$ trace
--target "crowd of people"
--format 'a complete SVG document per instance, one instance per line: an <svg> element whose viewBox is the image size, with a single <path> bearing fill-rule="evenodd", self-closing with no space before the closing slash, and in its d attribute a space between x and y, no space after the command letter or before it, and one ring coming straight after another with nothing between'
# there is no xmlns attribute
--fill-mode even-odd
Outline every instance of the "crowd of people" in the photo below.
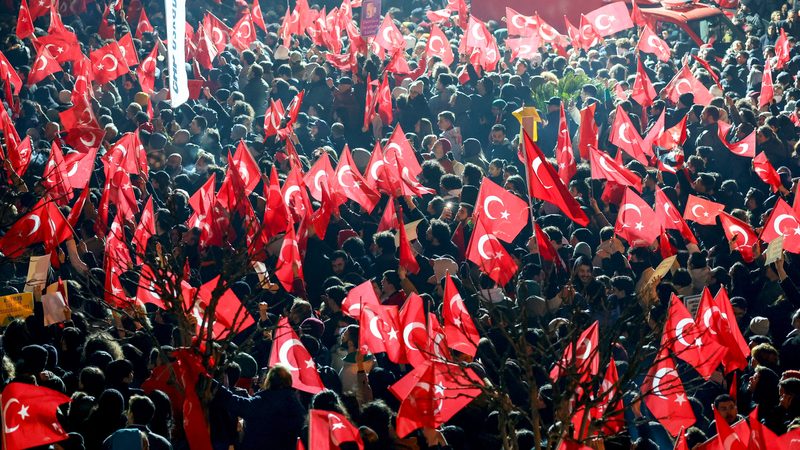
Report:
<svg viewBox="0 0 800 450"><path fill-rule="evenodd" d="M7 0L0 16L3 168L0 172L0 296L33 291L34 309L28 317L8 317L2 328L0 379L4 449L25 429L28 406L6 392L21 383L49 388L68 396L57 412L59 442L33 441L45 448L82 449L257 448L473 449L582 447L605 448L722 448L720 417L739 434L744 449L758 422L779 437L800 426L800 260L800 246L780 222L800 230L798 131L800 127L800 9L793 1L744 1L725 12L747 38L735 41L729 33L701 47L676 30L648 23L672 51L665 59L637 48L644 23L581 45L568 33L524 59L511 47L507 20L484 23L499 51L498 61L486 63L489 46L476 52L465 33L469 6L460 1L384 0L381 13L401 35L400 48L394 54L357 32L362 2L329 0L307 3L187 1L190 100L173 108L170 100L167 34L164 2L143 0L32 2ZM421 304L422 329L451 326L454 300L473 323L475 341L447 351L449 364L465 368L481 387L442 421L442 410L420 401L420 377L439 362L392 355L388 336L382 352L364 342L366 299L348 294L366 283L374 294L376 309L404 314ZM584 426L574 420L583 397L549 368L572 356L572 347L597 322L596 354L604 366L592 369L590 384L599 385L609 363L619 372L619 403ZM714 332L702 342L719 342L721 354L734 352L719 336L743 339L740 362L725 357L705 374L661 339L663 324L676 320L674 298L699 315L690 327ZM676 434L647 402L654 355L666 346L673 351L694 418ZM98 51L129 40L138 60L114 79L87 81ZM635 224L658 229L645 243L628 238L630 197L637 196L658 218L660 208L675 225ZM47 280L66 301L60 319L51 321L43 287L29 289L31 257L50 257ZM485 190L491 182L526 205L517 211L489 214ZM319 389L277 343L284 332L306 351ZM578 210L543 199L543 172L555 175ZM698 89L672 96L670 82L686 65L711 98L704 102ZM598 175L589 153L599 149L633 185ZM618 141L622 113L638 134L643 156ZM376 172L379 161L412 169L387 187ZM429 54L434 31L448 38L455 61ZM521 221L514 235L484 240L510 214ZM330 433L314 432L312 410L336 413ZM533 105L541 116L534 134L513 112ZM342 166L349 168L354 186L367 185L359 198L342 189ZM719 206L712 220L703 220L690 205ZM651 80L656 97L641 101L644 77ZM241 44L241 20L247 20L255 38ZM167 285L180 286L177 305L167 302ZM673 255L674 266L652 279L660 263ZM414 154L390 153L391 143L407 144ZM314 169L331 167L322 189ZM472 257L507 260L500 269ZM709 325L711 296L722 301ZM560 90L566 79L579 81L575 91ZM417 387L397 387L413 373ZM741 146L753 134L756 154ZM303 191L299 207L287 186ZM356 431L342 438L343 419ZM774 86L765 102L764 79ZM414 414L431 416L408 425Z"/></svg>

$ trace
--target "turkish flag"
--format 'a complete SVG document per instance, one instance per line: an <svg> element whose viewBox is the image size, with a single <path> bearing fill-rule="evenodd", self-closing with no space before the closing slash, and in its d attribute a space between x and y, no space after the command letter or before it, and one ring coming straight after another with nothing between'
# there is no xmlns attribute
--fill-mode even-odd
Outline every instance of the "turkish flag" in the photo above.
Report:
<svg viewBox="0 0 800 450"><path fill-rule="evenodd" d="M446 9L432 10L426 10L426 16L427 20L433 24L440 25L450 21L451 11L445 8Z"/></svg>
<svg viewBox="0 0 800 450"><path fill-rule="evenodd" d="M681 428L677 436L673 450L690 450L686 438L684 427Z"/></svg>
<svg viewBox="0 0 800 450"><path fill-rule="evenodd" d="M623 167L619 164L606 153L591 147L589 157L591 168L591 177L594 179L605 179L619 184L625 186L629 186L641 192L642 188L642 182L640 177L633 172Z"/></svg>
<svg viewBox="0 0 800 450"><path fill-rule="evenodd" d="M782 69L785 64L789 62L791 58L790 53L792 47L783 28L781 28L779 32L779 36L775 44L775 55L776 59L775 68L779 70Z"/></svg>
<svg viewBox="0 0 800 450"><path fill-rule="evenodd" d="M664 88L668 98L673 103L677 103L680 96L686 93L692 93L694 96L694 104L708 105L713 97L707 88L693 75L688 66L684 64L680 71L676 74Z"/></svg>
<svg viewBox="0 0 800 450"><path fill-rule="evenodd" d="M139 65L139 62L136 50L130 33L126 33L118 42L120 51L126 64L130 67Z"/></svg>
<svg viewBox="0 0 800 450"><path fill-rule="evenodd" d="M424 427L429 428L437 428L445 423L480 394L483 383L471 368L463 368L444 362L430 362L417 367L389 388L393 394L402 401L396 420L396 430L398 437L404 437L416 429Z"/></svg>
<svg viewBox="0 0 800 450"><path fill-rule="evenodd" d="M22 83L21 79L16 71L12 66L5 56L1 51L0 53L0 79L4 80L12 85L12 92L17 96L20 92L22 87Z"/></svg>
<svg viewBox="0 0 800 450"><path fill-rule="evenodd" d="M567 122L563 102L560 106L560 112L559 133L557 138L557 142L555 150L556 154L556 159L558 166L558 175L565 185L569 183L577 171L577 167L573 151L569 128Z"/></svg>
<svg viewBox="0 0 800 450"><path fill-rule="evenodd" d="M311 409L309 412L308 436L309 450L339 450L342 443L351 442L355 443L360 450L364 448L363 442L358 428L351 423L344 415L332 411L315 409Z"/></svg>
<svg viewBox="0 0 800 450"><path fill-rule="evenodd" d="M411 293L405 301L399 311L399 322L401 331L402 347L405 356L405 360L415 367L419 367L431 360L432 354L430 351L431 345L431 341L427 332L424 307L422 298L415 293ZM361 307L369 307L365 305Z"/></svg>
<svg viewBox="0 0 800 450"><path fill-rule="evenodd" d="M420 268L409 242L402 217L403 213L402 208L398 212L397 216L398 220L399 245L398 248L400 266L406 268L411 273L415 274L419 272Z"/></svg>
<svg viewBox="0 0 800 450"><path fill-rule="evenodd" d="M289 134L293 133L293 125L296 123L299 112L300 113L303 100L305 96L305 90L302 90L292 98L286 109L286 125L279 131L279 135L284 139L288 138Z"/></svg>
<svg viewBox="0 0 800 450"><path fill-rule="evenodd" d="M704 311L702 315L704 325L710 321L710 331L717 331L720 343L728 348L723 361L727 374L736 369L745 369L747 365L747 358L750 354L750 349L742 334L735 317L726 289L722 286L712 300L707 288L704 290L697 316L700 317L700 310Z"/></svg>
<svg viewBox="0 0 800 450"><path fill-rule="evenodd" d="M153 32L155 31L146 14L144 8L142 8L135 33L135 37L138 39L142 39L144 33L149 32Z"/></svg>
<svg viewBox="0 0 800 450"><path fill-rule="evenodd" d="M311 196L318 201L322 201L322 182L330 186L331 182L335 175L327 152L323 152L314 164L305 175L303 180L305 185L308 186Z"/></svg>
<svg viewBox="0 0 800 450"><path fill-rule="evenodd" d="M86 127L80 126L69 129L65 138L65 142L76 150L79 154L86 154L93 150L98 150L105 136L105 131L99 128L90 127L91 124L87 124ZM88 114L83 118L87 118ZM93 120L93 114L91 114ZM65 155L68 157L71 155Z"/></svg>
<svg viewBox="0 0 800 450"><path fill-rule="evenodd" d="M160 284L156 283L157 280L153 270L148 264L143 264L141 270L136 294L136 298L143 303L147 303L152 304L163 310L167 310L162 298L162 292L163 288Z"/></svg>
<svg viewBox="0 0 800 450"><path fill-rule="evenodd" d="M793 210L784 200L779 198L774 207L761 233L760 239L768 243L780 236L784 236L783 248L788 251L794 253L800 253L800 215Z"/></svg>
<svg viewBox="0 0 800 450"><path fill-rule="evenodd" d="M155 72L157 67L157 63L160 45L155 45L149 54L136 69L136 74L143 91L147 93L151 93L154 92L155 80Z"/></svg>
<svg viewBox="0 0 800 450"><path fill-rule="evenodd" d="M10 449L20 449L49 445L69 438L66 432L60 425L57 415L58 407L63 404L70 402L70 397L52 389L19 382L12 382L5 386L2 392L3 438L4 447Z"/></svg>
<svg viewBox="0 0 800 450"><path fill-rule="evenodd" d="M29 86L37 83L52 74L63 70L56 60L44 45L38 49L37 55L34 61L31 65L31 69L28 75L27 82Z"/></svg>
<svg viewBox="0 0 800 450"><path fill-rule="evenodd" d="M641 58L637 58L637 70L633 86L631 91L630 98L637 102L640 105L644 107L649 107L653 102L657 95L655 89L643 67Z"/></svg>
<svg viewBox="0 0 800 450"><path fill-rule="evenodd" d="M218 276L200 286L197 292L197 301L195 305L198 309L197 313L201 319L205 316L205 312L215 297L215 290L225 287L224 292L217 297L214 312L214 323L212 329L212 337L216 340L221 340L241 331L255 323L252 317L234 292L220 282L220 277ZM197 329L198 335L202 341L205 330ZM198 324L204 324L203 320L198 320Z"/></svg>
<svg viewBox="0 0 800 450"><path fill-rule="evenodd" d="M597 147L598 139L598 128L594 116L596 107L596 103L593 103L580 110L580 117L581 121L579 129L579 147L580 157L583 159L589 159L589 146Z"/></svg>
<svg viewBox="0 0 800 450"><path fill-rule="evenodd" d="M103 134L98 137L97 132L100 128L93 110L91 101L88 96L79 96L73 99L73 106L63 111L59 112L59 118L64 128L70 132L74 136L68 136L68 143L72 142L74 148L79 149L84 148L99 147L105 134L105 130L101 130Z"/></svg>
<svg viewBox="0 0 800 450"><path fill-rule="evenodd" d="M452 349L474 357L477 350L477 345L480 337L471 316L465 306L464 302L449 273L446 277L442 309L442 315L444 323L444 333L446 337L447 346Z"/></svg>
<svg viewBox="0 0 800 450"><path fill-rule="evenodd" d="M675 207L663 191L657 186L655 200L655 211L657 219L664 229L670 229L679 230L684 239L689 242L697 243L696 239L688 225Z"/></svg>
<svg viewBox="0 0 800 450"><path fill-rule="evenodd" d="M42 199L33 206L29 212L16 221L0 239L0 249L8 258L16 258L22 255L23 251L28 247L33 244L45 241L45 239L53 234L48 225L50 217L56 218L60 212L54 203ZM47 229L42 228L43 223Z"/></svg>
<svg viewBox="0 0 800 450"><path fill-rule="evenodd" d="M548 236L544 233L539 225L536 221L533 221L534 231L536 239L538 251L542 258L547 261L553 262L557 270L560 267L566 271L567 267L563 260L554 247Z"/></svg>
<svg viewBox="0 0 800 450"><path fill-rule="evenodd" d="M696 419L680 378L674 363L667 350L662 347L657 356L652 367L645 377L641 387L644 401L651 413L664 427L673 436L677 435L681 429L686 428L694 424Z"/></svg>
<svg viewBox="0 0 800 450"><path fill-rule="evenodd" d="M228 42L231 33L231 29L215 16L209 12L206 12L202 25L204 33L209 37L216 48L218 53L223 51Z"/></svg>
<svg viewBox="0 0 800 450"><path fill-rule="evenodd" d="M482 181L475 207L475 214L489 219L490 231L501 240L511 243L528 222L529 212L528 203L485 177Z"/></svg>
<svg viewBox="0 0 800 450"><path fill-rule="evenodd" d="M380 305L373 292L373 297L360 299L361 303L352 305L351 312L354 306L358 306L359 333L360 351L365 354L368 352L375 353L385 352L390 360L398 364L408 363L404 344L399 340L405 338L401 332L402 328L398 309L395 305L386 306ZM368 288L372 290L372 282L367 282Z"/></svg>
<svg viewBox="0 0 800 450"><path fill-rule="evenodd" d="M603 37L608 36L633 27L634 25L624 1L619 1L605 5L586 14L586 18L592 25L599 35Z"/></svg>
<svg viewBox="0 0 800 450"><path fill-rule="evenodd" d="M622 107L622 105L618 105L615 112L615 117L610 132L609 141L614 145L623 150L629 155L646 166L648 165L648 159L646 153L652 154L652 149L646 148L643 139L636 130L627 113Z"/></svg>
<svg viewBox="0 0 800 450"><path fill-rule="evenodd" d="M264 128L265 138L278 134L278 131L282 128L281 124L285 114L285 110L281 100L270 99L270 105L265 113Z"/></svg>
<svg viewBox="0 0 800 450"><path fill-rule="evenodd" d="M667 320L664 326L664 332L662 336L661 346L669 349L678 357L694 367L701 376L708 380L721 362L724 349L710 336L703 336L700 328L696 325L684 303L673 293L670 302Z"/></svg>
<svg viewBox="0 0 800 450"><path fill-rule="evenodd" d="M388 231L398 229L399 225L394 205L395 201L396 200L391 196L385 207L382 215L378 225L378 232L384 231Z"/></svg>
<svg viewBox="0 0 800 450"><path fill-rule="evenodd" d="M149 173L149 168L145 151L140 139L138 131L124 134L102 158L130 174L134 174L141 175L147 178Z"/></svg>
<svg viewBox="0 0 800 450"><path fill-rule="evenodd" d="M292 167L283 186L282 191L284 202L288 207L295 222L301 222L304 217L308 216L312 213L312 209L305 185L298 169Z"/></svg>
<svg viewBox="0 0 800 450"><path fill-rule="evenodd" d="M240 52L248 49L251 43L256 41L257 39L251 14L248 11L234 26L231 31L230 40L231 45Z"/></svg>
<svg viewBox="0 0 800 450"><path fill-rule="evenodd" d="M72 188L67 181L67 175L65 171L66 166L64 162L64 156L57 140L53 140L51 147L51 151L43 172L41 183L42 187L45 188L47 197L53 199L58 205L66 205L73 197Z"/></svg>
<svg viewBox="0 0 800 450"><path fill-rule="evenodd" d="M342 303L341 307L343 314L355 319L360 319L362 305L369 305L377 312L382 307L376 293L371 281L368 280L355 287L350 289Z"/></svg>
<svg viewBox="0 0 800 450"><path fill-rule="evenodd" d="M391 15L386 15L380 27L374 40L374 42L377 46L390 54L394 54L395 50L405 48L405 41L402 34L395 25Z"/></svg>
<svg viewBox="0 0 800 450"><path fill-rule="evenodd" d="M526 16L519 13L510 7L506 7L505 10L506 25L508 30L508 34L512 36L521 36L526 37L536 34L539 28L539 24L536 16Z"/></svg>
<svg viewBox="0 0 800 450"><path fill-rule="evenodd" d="M565 14L564 16L565 24L570 41L571 44L576 50L581 49L588 49L588 47L584 41L583 36L580 29L574 26L569 20Z"/></svg>
<svg viewBox="0 0 800 450"><path fill-rule="evenodd" d="M734 143L729 143L727 139L727 135L732 125L722 121L718 121L718 135L723 144L734 154L738 156L748 157L753 158L756 154L756 136L757 130L753 130L748 136Z"/></svg>
<svg viewBox="0 0 800 450"><path fill-rule="evenodd" d="M23 39L34 34L34 27L27 1L26 0L22 0L21 3L16 25L16 34L19 39Z"/></svg>
<svg viewBox="0 0 800 450"><path fill-rule="evenodd" d="M123 75L129 73L129 69L126 60L121 51L119 44L113 42L89 53L95 80L101 85L114 80Z"/></svg>
<svg viewBox="0 0 800 450"><path fill-rule="evenodd" d="M590 380L599 373L600 359L598 325L598 321L596 321L582 332L575 342L569 342L564 351L562 358L554 365L549 374L551 380L556 381L563 376L572 373L578 375L581 382L586 382Z"/></svg>
<svg viewBox="0 0 800 450"><path fill-rule="evenodd" d="M314 361L307 350L299 339L286 317L282 317L279 321L277 327L273 333L272 349L270 353L269 366L281 363L288 368L292 376L293 388L313 395L325 389L320 378Z"/></svg>
<svg viewBox="0 0 800 450"><path fill-rule="evenodd" d="M30 164L32 153L32 148L30 136L26 135L25 139L21 141L13 152L7 144L8 152L7 156L11 165L11 169L20 177L24 176Z"/></svg>
<svg viewBox="0 0 800 450"><path fill-rule="evenodd" d="M646 247L652 244L660 234L660 227L654 211L643 199L632 190L628 188L625 193L622 204L618 213L614 231L619 236L624 238L633 247Z"/></svg>
<svg viewBox="0 0 800 450"><path fill-rule="evenodd" d="M304 278L303 271L302 257L300 252L296 235L293 224L290 222L287 227L279 252L278 259L274 273L286 291L290 293L293 289L293 283L296 278Z"/></svg>
<svg viewBox="0 0 800 450"><path fill-rule="evenodd" d="M454 55L449 41L446 36L438 26L432 25L426 46L426 55L429 57L435 56L440 58L445 65L450 66L454 60Z"/></svg>
<svg viewBox="0 0 800 450"><path fill-rule="evenodd" d="M283 45L288 48L291 46L291 36L294 34L299 34L297 28L298 22L296 18L297 16L290 11L288 4L285 14L278 31L278 35L282 40Z"/></svg>
<svg viewBox="0 0 800 450"><path fill-rule="evenodd" d="M684 213L684 219L694 221L702 225L716 225L716 218L724 209L724 205L690 194L686 203Z"/></svg>
<svg viewBox="0 0 800 450"><path fill-rule="evenodd" d="M266 32L266 24L264 20L263 14L258 0L253 0L252 4L250 9L253 23L264 31Z"/></svg>
<svg viewBox="0 0 800 450"><path fill-rule="evenodd" d="M762 152L753 158L752 164L753 162L754 171L756 174L762 181L770 186L773 192L778 192L782 186L780 176L769 161L765 152Z"/></svg>
<svg viewBox="0 0 800 450"><path fill-rule="evenodd" d="M363 128L369 128L373 117L375 113L376 102L377 98L376 91L377 93L377 81L371 81L371 76L368 72L367 76L365 104Z"/></svg>
<svg viewBox="0 0 800 450"><path fill-rule="evenodd" d="M144 207L143 207L139 222L134 233L133 242L136 246L137 259L141 259L141 255L144 255L147 243L150 237L154 235L156 231L155 228L154 213L152 197L150 195Z"/></svg>
<svg viewBox="0 0 800 450"><path fill-rule="evenodd" d="M516 272L518 267L496 236L489 232L490 227L486 225L484 217L477 217L477 218L467 252L467 258L474 263L485 273L500 286L507 284Z"/></svg>
<svg viewBox="0 0 800 450"><path fill-rule="evenodd" d="M46 48L59 64L61 64L72 61L76 62L86 57L81 51L77 38L74 33L64 31L63 33L46 35L38 38L33 42L34 46L39 52L41 48ZM73 75L77 77L79 73L73 69Z"/></svg>
<svg viewBox="0 0 800 450"><path fill-rule="evenodd" d="M98 150L95 148L84 154L74 152L67 155L64 158L65 169L64 169L67 182L72 189L82 189L86 187L90 180L95 164L96 155Z"/></svg>
<svg viewBox="0 0 800 450"><path fill-rule="evenodd" d="M774 432L760 422L758 418L758 405L751 411L748 417L749 427L750 432L748 449L757 450L765 450L769 448L768 444L774 444L778 443L778 447L787 450L790 448L790 443L783 438L795 438L797 434L797 429L793 430L785 434L779 438Z"/></svg>
<svg viewBox="0 0 800 450"><path fill-rule="evenodd" d="M378 112L384 125L390 125L393 120L391 90L388 81L388 72L384 72L384 78L377 91L377 100Z"/></svg>
<svg viewBox="0 0 800 450"><path fill-rule="evenodd" d="M715 409L712 404L712 408L714 412L715 423L717 431L717 440L724 450L747 450L747 446L742 442L738 436L716 408Z"/></svg>
<svg viewBox="0 0 800 450"><path fill-rule="evenodd" d="M733 248L741 253L743 258L749 263L755 259L753 247L758 243L758 237L748 224L722 211L719 216L721 224L725 232L728 241L733 244Z"/></svg>
<svg viewBox="0 0 800 450"><path fill-rule="evenodd" d="M380 198L380 194L375 190L369 186L364 178L359 172L352 158L349 146L345 145L336 170L336 182L333 187L341 195L358 203L368 214L372 212Z"/></svg>
<svg viewBox="0 0 800 450"><path fill-rule="evenodd" d="M586 18L583 14L581 14L580 29L582 43L584 44L584 49L588 50L588 49L597 44L601 41L601 36L599 32L595 29L593 23Z"/></svg>
<svg viewBox="0 0 800 450"><path fill-rule="evenodd" d="M395 194L400 195L420 196L434 193L434 191L421 185L416 178L421 174L422 170L416 158L414 150L412 146L405 136L402 127L398 124L395 128L384 150L384 173L388 175L392 186L400 186L392 190Z"/></svg>
<svg viewBox="0 0 800 450"><path fill-rule="evenodd" d="M558 206L565 215L578 224L585 226L589 223L588 218L581 208L580 204L575 200L552 166L546 159L542 152L531 139L527 132L523 130L524 142L523 140L524 157L522 161L525 165L530 197L546 201Z"/></svg>
<svg viewBox="0 0 800 450"><path fill-rule="evenodd" d="M774 98L774 90L772 74L772 70L769 63L768 59L763 70L762 79L759 97L759 109L771 103Z"/></svg>
<svg viewBox="0 0 800 450"><path fill-rule="evenodd" d="M667 62L671 57L671 51L669 45L652 31L648 25L645 25L641 31L639 40L636 48L640 51L653 54L657 56L657 58L663 62Z"/></svg>

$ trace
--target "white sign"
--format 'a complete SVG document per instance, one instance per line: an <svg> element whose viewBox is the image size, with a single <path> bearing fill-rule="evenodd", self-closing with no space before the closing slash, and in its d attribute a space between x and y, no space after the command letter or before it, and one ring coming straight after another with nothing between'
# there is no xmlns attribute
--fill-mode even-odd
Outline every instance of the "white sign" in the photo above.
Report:
<svg viewBox="0 0 800 450"><path fill-rule="evenodd" d="M165 0L168 46L168 60L169 80L170 102L173 108L179 106L184 103L189 99L189 91L186 71L185 66L186 11L185 0Z"/></svg>

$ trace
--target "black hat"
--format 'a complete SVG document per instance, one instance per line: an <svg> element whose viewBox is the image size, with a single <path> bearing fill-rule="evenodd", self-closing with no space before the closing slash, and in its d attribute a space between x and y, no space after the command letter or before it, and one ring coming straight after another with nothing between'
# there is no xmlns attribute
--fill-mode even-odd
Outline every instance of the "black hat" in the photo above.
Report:
<svg viewBox="0 0 800 450"><path fill-rule="evenodd" d="M692 106L694 103L694 96L690 91L689 93L685 93L680 95L679 98L679 102L688 107Z"/></svg>
<svg viewBox="0 0 800 450"><path fill-rule="evenodd" d="M460 206L471 208L474 208L477 200L478 194L478 188L474 186L470 185L464 185L461 190L460 201Z"/></svg>
<svg viewBox="0 0 800 450"><path fill-rule="evenodd" d="M560 106L562 102L562 101L560 97L554 97L556 96L552 97L548 100L547 105L554 106Z"/></svg>

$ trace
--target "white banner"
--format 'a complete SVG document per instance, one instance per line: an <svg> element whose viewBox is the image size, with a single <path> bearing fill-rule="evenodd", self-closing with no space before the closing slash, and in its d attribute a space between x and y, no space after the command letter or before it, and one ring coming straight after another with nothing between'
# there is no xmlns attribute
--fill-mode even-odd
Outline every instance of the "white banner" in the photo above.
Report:
<svg viewBox="0 0 800 450"><path fill-rule="evenodd" d="M169 80L170 102L172 107L176 107L186 102L189 97L189 91L187 77L187 73L185 67L185 32L186 22L185 15L186 11L185 0L165 0L165 4L167 28L168 50Z"/></svg>

